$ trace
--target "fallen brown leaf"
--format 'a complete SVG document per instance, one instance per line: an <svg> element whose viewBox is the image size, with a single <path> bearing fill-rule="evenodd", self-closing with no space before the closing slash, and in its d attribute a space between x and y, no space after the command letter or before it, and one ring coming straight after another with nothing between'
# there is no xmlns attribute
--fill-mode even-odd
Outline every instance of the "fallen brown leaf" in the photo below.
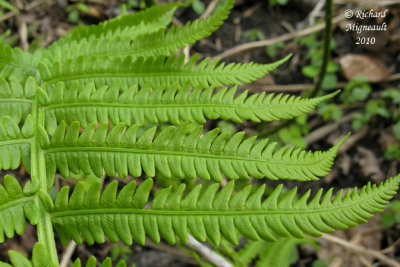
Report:
<svg viewBox="0 0 400 267"><path fill-rule="evenodd" d="M373 151L370 150L366 148L357 145L357 149L359 157L356 158L356 160L359 164L361 168L361 171L364 177L367 177L371 179L376 183L382 182L384 178L384 174L380 168L380 164L378 160Z"/></svg>
<svg viewBox="0 0 400 267"><path fill-rule="evenodd" d="M340 67L341 65L341 70L346 79L351 80L355 77L359 75L365 76L369 82L376 82L381 81L388 77L392 73L392 69L387 68L383 62L375 56L371 55L367 55L347 54L339 59Z"/></svg>

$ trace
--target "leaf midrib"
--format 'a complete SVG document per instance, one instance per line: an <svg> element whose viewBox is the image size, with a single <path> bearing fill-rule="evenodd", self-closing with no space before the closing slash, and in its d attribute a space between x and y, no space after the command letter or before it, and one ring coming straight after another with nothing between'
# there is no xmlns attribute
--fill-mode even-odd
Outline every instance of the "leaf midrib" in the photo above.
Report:
<svg viewBox="0 0 400 267"><path fill-rule="evenodd" d="M31 104L32 102L32 100L31 99L15 98L0 98L0 104L2 103L6 103L6 104L10 102L14 103Z"/></svg>
<svg viewBox="0 0 400 267"><path fill-rule="evenodd" d="M0 58L0 64L10 65L16 67L23 69L28 69L33 73L35 72L36 68L34 66L30 65L24 65L13 62L6 61Z"/></svg>
<svg viewBox="0 0 400 267"><path fill-rule="evenodd" d="M221 108L244 109L280 109L284 107L293 106L297 106L299 103L285 103L272 105L268 103L263 105L257 105L249 104L247 107L245 103L241 104L211 104L203 103L195 104L187 103L171 104L155 103L151 104L129 103L109 103L99 102L95 103L91 102L77 102L75 103L65 103L48 105L43 107L44 110L71 108L99 107L109 108L193 108Z"/></svg>
<svg viewBox="0 0 400 267"><path fill-rule="evenodd" d="M25 197L10 201L2 205L0 205L0 212L1 212L10 208L21 204L25 202L33 201L35 198L35 196L27 196L29 197Z"/></svg>
<svg viewBox="0 0 400 267"><path fill-rule="evenodd" d="M191 208L197 210L169 210L141 209L100 207L97 209L85 209L67 210L50 212L52 218L72 216L83 215L115 214L136 214L138 215L143 214L147 215L174 216L216 216L220 217L225 216L236 216L279 215L298 215L318 213L333 212L336 210L343 210L354 206L358 206L365 201L375 197L379 193L375 192L374 196L367 195L356 201L352 200L352 202L346 203L343 205L338 205L330 207L322 207L315 209L303 208L305 209L279 209L279 207L275 209L261 209L263 208L249 210L245 208L242 210L216 209L214 208L199 210L199 208Z"/></svg>
<svg viewBox="0 0 400 267"><path fill-rule="evenodd" d="M6 145L24 144L28 144L32 142L32 138L25 139L22 138L18 139L6 140L0 141L0 147Z"/></svg>
<svg viewBox="0 0 400 267"><path fill-rule="evenodd" d="M268 162L271 163L289 165L302 165L300 166L318 164L322 161L327 159L324 157L320 157L313 161L305 162L306 159L301 159L301 162L288 162L287 160L265 159L260 159L240 156L238 155L210 154L199 151L198 153L185 151L179 151L180 148L171 148L171 150L161 150L164 149L160 147L147 150L146 149L123 147L52 147L47 149L43 149L45 154L50 153L75 152L88 152L107 153L111 152L126 153L135 153L139 155L147 154L158 155L162 154L163 155L204 158L210 159L210 158L222 160L250 161L264 163ZM329 150L322 155L329 157Z"/></svg>
<svg viewBox="0 0 400 267"><path fill-rule="evenodd" d="M217 77L221 78L221 77L236 75L238 72L242 74L243 70L239 69L235 71L229 70L229 72L224 70L222 73L213 69L212 72L198 72L200 71L204 71L204 68L197 71L194 69L190 72L161 72L162 71L160 68L160 72L149 73L139 73L141 72L135 73L110 73L106 72L102 73L101 72L97 73L81 75L66 75L61 77L48 80L43 83L43 87L62 81L75 80L87 79L92 78L102 79L107 78L124 78L128 77L132 78L149 77L155 77L160 78L160 76L165 77L169 76L173 77L180 76L186 77L187 76L194 76L194 77L198 76ZM253 67L257 67L255 64ZM236 78L235 76L235 80L239 80Z"/></svg>

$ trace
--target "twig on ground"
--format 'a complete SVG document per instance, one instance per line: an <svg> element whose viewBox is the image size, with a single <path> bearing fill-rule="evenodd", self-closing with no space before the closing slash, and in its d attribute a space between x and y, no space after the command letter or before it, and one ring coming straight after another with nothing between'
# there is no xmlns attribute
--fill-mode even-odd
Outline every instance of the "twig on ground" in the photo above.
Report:
<svg viewBox="0 0 400 267"><path fill-rule="evenodd" d="M62 258L62 259L60 263L60 267L67 267L71 259L71 257L74 252L77 245L74 241L71 240L68 246L64 252Z"/></svg>
<svg viewBox="0 0 400 267"><path fill-rule="evenodd" d="M197 262L191 255L179 249L169 245L165 244L161 242L158 244L156 244L148 238L146 238L145 246L161 251L164 251L177 256L183 261L190 264L196 264Z"/></svg>
<svg viewBox="0 0 400 267"><path fill-rule="evenodd" d="M255 81L254 83L247 86L245 87L256 88L265 91L270 91L289 92L306 91L311 89L314 88L314 84L293 84L277 85L273 84L269 85L265 84L259 85ZM400 73L394 73L385 79L381 81L375 83L373 84L378 84L384 82L390 82L398 80L400 80ZM331 89L339 89L344 87L347 83L348 82L339 82Z"/></svg>
<svg viewBox="0 0 400 267"><path fill-rule="evenodd" d="M310 13L308 19L309 24L311 25L315 23L315 19L318 15L323 7L326 1L327 0L322 0L318 2Z"/></svg>
<svg viewBox="0 0 400 267"><path fill-rule="evenodd" d="M3 21L8 20L10 18L15 17L13 16L17 15L17 13L13 11L11 11L4 14L5 15L0 16L0 22Z"/></svg>
<svg viewBox="0 0 400 267"><path fill-rule="evenodd" d="M200 18L205 19L210 15L215 8L218 2L218 0L214 0L210 2L210 3L207 7L205 11L201 16ZM186 64L189 60L190 56L190 51L191 47L192 46L188 45L183 49L183 52L185 56L185 60L184 61Z"/></svg>
<svg viewBox="0 0 400 267"><path fill-rule="evenodd" d="M187 245L190 249L194 250L197 252L204 258L211 263L218 267L232 267L234 266L227 261L223 258L223 257L216 253L212 250L195 239L193 236L189 235L189 241Z"/></svg>
<svg viewBox="0 0 400 267"><path fill-rule="evenodd" d="M369 127L368 125L364 125L361 129L358 130L355 134L350 136L346 141L339 149L339 153L343 153L347 151L355 145L363 138L369 133Z"/></svg>
<svg viewBox="0 0 400 267"><path fill-rule="evenodd" d="M269 39L258 41L250 42L239 45L227 50L220 54L216 55L211 59L222 58L226 58L251 49L268 46L276 43L290 40L294 38L303 36L308 35L321 30L325 28L325 22L317 25L304 29L291 33L289 33L276 37ZM332 24L336 24L346 19L344 13L332 19Z"/></svg>
<svg viewBox="0 0 400 267"><path fill-rule="evenodd" d="M396 241L391 244L391 245L384 249L379 252L383 253L384 253L384 254L393 252L400 243L400 239L397 239Z"/></svg>
<svg viewBox="0 0 400 267"><path fill-rule="evenodd" d="M183 52L185 56L184 63L187 63L189 61L190 57L190 50L191 46L189 45L187 45L183 50Z"/></svg>
<svg viewBox="0 0 400 267"><path fill-rule="evenodd" d="M339 125L341 124L352 120L355 114L355 112L342 117L339 121L329 124L327 124L311 132L303 138L309 144L316 142L324 138L338 128Z"/></svg>
<svg viewBox="0 0 400 267"><path fill-rule="evenodd" d="M392 259L386 256L380 252L358 245L354 244L351 243L346 240L340 238L333 235L327 234L323 234L320 238L336 244L338 244L355 253L374 257L374 258L379 260L389 266L396 267L400 267L400 263L399 263Z"/></svg>
<svg viewBox="0 0 400 267"><path fill-rule="evenodd" d="M356 255L359 260L364 266L369 267L373 267L373 265L368 261L369 260L362 255L358 254Z"/></svg>
<svg viewBox="0 0 400 267"><path fill-rule="evenodd" d="M400 73L396 73L389 76L389 77L383 80L384 81L392 81L399 80L400 78Z"/></svg>
<svg viewBox="0 0 400 267"><path fill-rule="evenodd" d="M210 15L216 6L218 2L218 0L215 0L211 1L209 5L207 7L205 11L201 16L200 18L205 19Z"/></svg>
<svg viewBox="0 0 400 267"><path fill-rule="evenodd" d="M28 11L37 7L45 1L42 0L37 0L32 2L28 4L27 4L23 10ZM0 16L0 22L3 21L7 20L17 15L18 15L18 13L13 11L10 11L4 14L5 15Z"/></svg>
<svg viewBox="0 0 400 267"><path fill-rule="evenodd" d="M250 84L250 85L246 87L255 88L256 88L263 91L268 91L289 92L298 92L310 90L314 88L314 84L297 84L277 85L262 85L262 87L257 87L257 83ZM339 88L343 88L344 87L346 83L342 82L340 82L335 85L333 89Z"/></svg>
<svg viewBox="0 0 400 267"><path fill-rule="evenodd" d="M19 36L21 49L26 52L27 51L29 47L28 38L27 25L25 20L23 16L18 16L17 18L18 30L18 34Z"/></svg>

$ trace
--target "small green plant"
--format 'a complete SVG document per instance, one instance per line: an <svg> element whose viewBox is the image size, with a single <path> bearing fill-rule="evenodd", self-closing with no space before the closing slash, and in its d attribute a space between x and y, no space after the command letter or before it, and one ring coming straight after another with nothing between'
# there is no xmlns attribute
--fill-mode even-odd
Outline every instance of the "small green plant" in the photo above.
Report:
<svg viewBox="0 0 400 267"><path fill-rule="evenodd" d="M371 87L368 82L367 78L363 76L356 76L356 77L349 81L344 88L344 92L342 93L340 98L344 104L347 104L354 103L366 100L370 94L372 90Z"/></svg>
<svg viewBox="0 0 400 267"><path fill-rule="evenodd" d="M263 40L265 39L265 35L263 33L260 29L254 28L255 29L250 29L245 31L244 34L245 38L249 39L251 41L256 41Z"/></svg>
<svg viewBox="0 0 400 267"><path fill-rule="evenodd" d="M198 0L192 0L191 2L191 6L194 11L198 14L202 14L205 10L205 5L202 1Z"/></svg>
<svg viewBox="0 0 400 267"><path fill-rule="evenodd" d="M270 6L274 6L278 4L281 5L286 5L288 1L289 0L269 0L269 4Z"/></svg>
<svg viewBox="0 0 400 267"><path fill-rule="evenodd" d="M299 43L307 47L306 59L312 60L311 61L310 65L305 66L301 69L304 76L311 78L316 78L319 74L321 69L322 63L323 50L321 42L317 41L317 35L313 34L299 39ZM322 90L329 90L334 88L337 82L337 78L336 73L339 69L339 67L334 61L330 60L327 65L326 75L324 77L322 84ZM336 45L332 39L330 47L334 49Z"/></svg>
<svg viewBox="0 0 400 267"><path fill-rule="evenodd" d="M89 10L89 8L86 4L82 3L76 3L78 4L68 6L66 10L67 10L68 14L68 19L71 23L75 23L75 24L79 21L80 15L80 13L86 14Z"/></svg>
<svg viewBox="0 0 400 267"><path fill-rule="evenodd" d="M382 224L385 227L390 227L396 224L400 224L400 200L392 200L388 207L388 211L387 211L383 213L381 218Z"/></svg>
<svg viewBox="0 0 400 267"><path fill-rule="evenodd" d="M256 80L285 62L289 57L270 64L226 64L206 58L199 62L196 54L186 61L178 50L209 35L220 26L233 6L233 0L228 0L206 20L197 20L184 26L166 28L179 4L156 6L138 13L119 17L95 26L78 27L46 49L30 54L0 44L0 147L1 169L16 169L22 164L32 177L23 188L16 178L6 174L0 190L0 242L24 232L26 220L37 227L38 241L34 248L31 261L14 251L9 252L11 264L15 266L59 266L54 236L56 231L63 245L67 245L71 239L80 244L104 243L107 237L111 242L137 243L144 245L147 236L157 244L162 239L171 244L178 242L187 243L189 233L198 240L218 245L222 239L238 245L240 235L252 240L275 241L282 237L303 238L307 235L315 236L363 223L375 213L383 210L398 188L400 176L393 177L378 186L369 184L358 190L339 191L333 198L332 189L323 194L322 188L310 199L310 191L297 198L296 188L284 193L280 184L264 199L265 186L247 185L236 191L234 180L248 181L251 176L258 179L312 181L328 173L339 148L347 136L327 151L308 152L302 149L285 146L275 149L278 144L254 136L246 138L244 132L232 133L215 129L205 132L202 125L209 119L229 120L238 123L245 121L263 122L297 117L307 113L324 100L334 97L338 92L310 99L286 95L240 93L235 86ZM66 179L78 180L86 176L92 177L78 182L72 191L66 186L58 190L53 187L57 171ZM128 176L148 178L138 184L134 179L122 187L117 180L105 181L105 188L99 181L105 174L110 177L124 178ZM178 180L177 186L154 191L152 177ZM195 182L189 190L177 178ZM96 260L92 257L86 266L96 266ZM109 257L101 266L110 266L112 261ZM225 179L233 180L223 186L218 183ZM197 185L197 177L207 182ZM82 266L78 258L73 266ZM122 260L117 266L126 266Z"/></svg>

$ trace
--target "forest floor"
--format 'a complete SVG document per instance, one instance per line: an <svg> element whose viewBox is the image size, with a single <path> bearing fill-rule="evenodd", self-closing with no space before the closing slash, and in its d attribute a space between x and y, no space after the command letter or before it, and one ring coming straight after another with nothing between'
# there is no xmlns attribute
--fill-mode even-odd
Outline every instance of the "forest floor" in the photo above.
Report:
<svg viewBox="0 0 400 267"><path fill-rule="evenodd" d="M286 182L287 188L298 186L301 193L311 187L315 193L318 188L349 188L364 185L368 182L378 183L400 172L400 1L384 0L375 2L339 0L334 3L334 26L331 59L320 95L340 89L342 94L311 113L307 118L300 119L286 129L272 133L271 138L278 139L283 143L303 146L313 150L325 150L350 131L351 136L340 150L331 173L318 182L302 183ZM324 21L324 6L312 0L302 0L290 1L283 5L271 5L266 1L237 0L233 11L223 26L210 37L200 41L190 48L190 54L199 53L201 57L223 57L222 61L270 63L292 52L293 57L271 74L241 89L255 92L303 94L312 90L321 65L323 33L318 25ZM20 11L20 15L0 7L0 41L30 51L49 45L77 25L97 23L120 14L121 10L119 1L93 0L82 3L64 0L51 1L41 0L28 1L22 0L11 0L12 4ZM318 238L319 250L307 246L301 246L295 266L387 266L370 253L357 252L353 247L369 249L389 259L400 260L400 213L394 205L383 214L376 216L366 224L344 231L337 231L333 235L345 243L340 245L327 238ZM84 263L91 254L101 259L111 255L114 259L125 258L139 266L198 266L197 262L191 254L162 242L158 246L149 241L145 247L135 245L128 247L121 245L114 247L109 243L88 247L80 244L75 248L71 258L80 257ZM35 228L28 226L23 236L0 243L0 260L7 260L7 249L14 249L26 254L31 251L36 238ZM261 124L248 122L240 125L222 122L207 126L235 127L235 131L243 130L250 134L267 135L275 123ZM175 13L174 24L181 24L201 16L193 10L203 11L199 4L196 8L181 8ZM348 29L353 25L386 25L384 30L356 32ZM386 14L376 18L356 17L357 10L372 10ZM128 11L139 11L132 8L136 1L128 1ZM64 254L64 248L59 245L60 259ZM16 175L25 176L23 169L17 171ZM212 1L199 1L207 7ZM353 16L347 19L348 11L353 11ZM272 186L277 183L267 182Z"/></svg>

